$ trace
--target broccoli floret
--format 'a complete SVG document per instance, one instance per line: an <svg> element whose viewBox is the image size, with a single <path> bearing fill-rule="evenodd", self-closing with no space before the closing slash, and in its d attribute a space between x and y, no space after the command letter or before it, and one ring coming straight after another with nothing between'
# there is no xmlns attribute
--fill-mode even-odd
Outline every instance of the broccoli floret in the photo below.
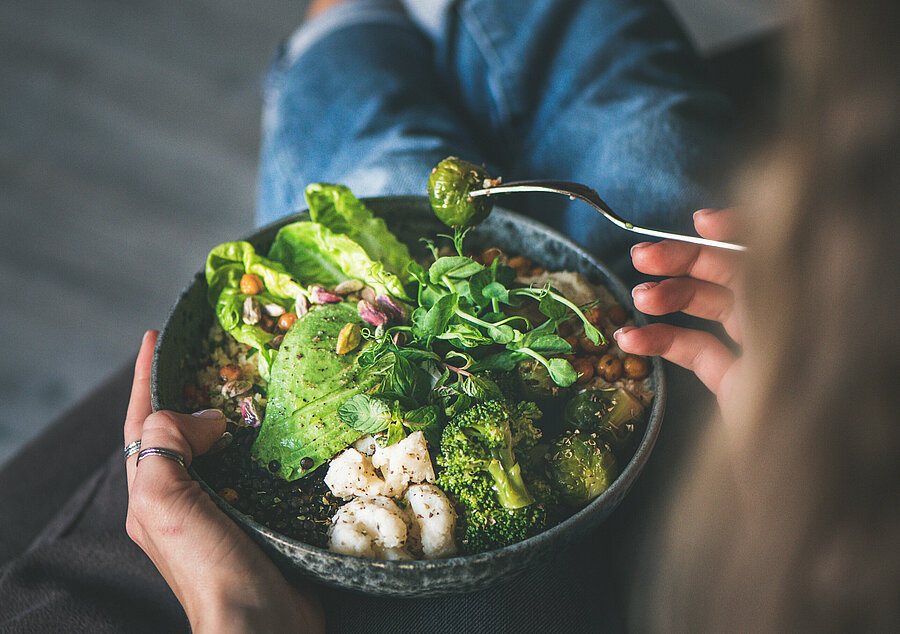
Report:
<svg viewBox="0 0 900 634"><path fill-rule="evenodd" d="M535 421L541 419L542 413L534 403L529 402L515 404L507 403L507 409L509 413L509 423L513 448L516 456L520 462L524 462L528 454L536 445L542 434L541 430L535 425Z"/></svg>
<svg viewBox="0 0 900 634"><path fill-rule="evenodd" d="M557 495L546 482L539 480L529 482L529 487L534 489L535 502L525 507L514 509L507 509L500 504L489 476L481 475L465 478L454 478L445 471L438 478L438 484L449 492L457 501L464 512L462 518L463 533L460 546L464 553L471 554L499 548L521 541L545 530L551 525L557 505Z"/></svg>
<svg viewBox="0 0 900 634"><path fill-rule="evenodd" d="M444 429L438 461L441 470L436 483L457 501L463 512L464 536L462 542L463 551L473 553L498 548L520 541L545 529L549 522L552 491L545 483L534 482L536 496L529 490L533 483L526 484L518 458L520 448L526 451L533 447L541 433L532 422L541 414L532 403L510 404L497 399L476 404L451 419Z"/></svg>
<svg viewBox="0 0 900 634"><path fill-rule="evenodd" d="M464 534L461 544L461 548L467 555L501 548L523 540L545 530L549 524L549 517L546 507L540 504L533 504L523 508L511 510L495 506L485 520L481 521L475 517L466 516Z"/></svg>
<svg viewBox="0 0 900 634"><path fill-rule="evenodd" d="M441 442L441 455L437 460L452 481L488 474L501 506L510 509L518 509L534 502L522 479L521 469L513 449L515 440L526 443L522 447L533 446L539 432L531 423L535 408L528 408L523 405L511 406L499 400L490 400L471 406L451 419L444 429Z"/></svg>
<svg viewBox="0 0 900 634"><path fill-rule="evenodd" d="M577 430L565 434L552 444L548 456L547 472L552 484L564 501L574 507L579 507L588 503L608 488L618 474L616 458L608 444L595 434L588 434Z"/></svg>

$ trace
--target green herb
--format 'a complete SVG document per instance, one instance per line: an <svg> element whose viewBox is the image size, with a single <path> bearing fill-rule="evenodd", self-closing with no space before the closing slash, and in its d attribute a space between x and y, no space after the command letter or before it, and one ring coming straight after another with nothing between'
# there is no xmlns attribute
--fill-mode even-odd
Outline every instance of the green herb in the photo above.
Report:
<svg viewBox="0 0 900 634"><path fill-rule="evenodd" d="M369 434L373 434L386 429L391 421L391 405L383 399L364 394L356 394L344 402L338 409L338 417L342 422L355 430Z"/></svg>

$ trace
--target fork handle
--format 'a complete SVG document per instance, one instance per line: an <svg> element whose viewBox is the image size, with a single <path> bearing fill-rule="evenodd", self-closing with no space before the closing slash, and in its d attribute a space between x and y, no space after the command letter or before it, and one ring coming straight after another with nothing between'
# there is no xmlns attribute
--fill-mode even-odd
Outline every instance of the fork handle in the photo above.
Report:
<svg viewBox="0 0 900 634"><path fill-rule="evenodd" d="M592 206L614 224L625 230L645 235L737 251L746 251L746 247L738 244L647 228L638 226L619 217L600 197L596 191L584 185L578 183L559 181L522 181L512 182L470 192L470 197L490 196L498 194L511 193L541 192L565 195L572 199L578 199Z"/></svg>

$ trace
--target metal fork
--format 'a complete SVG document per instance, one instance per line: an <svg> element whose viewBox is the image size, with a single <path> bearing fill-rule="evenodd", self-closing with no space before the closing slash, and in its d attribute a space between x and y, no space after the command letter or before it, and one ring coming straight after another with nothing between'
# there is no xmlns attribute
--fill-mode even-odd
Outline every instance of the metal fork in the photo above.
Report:
<svg viewBox="0 0 900 634"><path fill-rule="evenodd" d="M737 251L745 251L746 247L738 244L641 227L622 219L602 200L596 191L584 185L572 182L554 181L521 181L502 184L482 189L472 190L469 195L473 197L489 196L508 193L541 192L553 193L565 195L572 199L578 199L592 206L611 222L620 228L640 234L656 237L681 241Z"/></svg>

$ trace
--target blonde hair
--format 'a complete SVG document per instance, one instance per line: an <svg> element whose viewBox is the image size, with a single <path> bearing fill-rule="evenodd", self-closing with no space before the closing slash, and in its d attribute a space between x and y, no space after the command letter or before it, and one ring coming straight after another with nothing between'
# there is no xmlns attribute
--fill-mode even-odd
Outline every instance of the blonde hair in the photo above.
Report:
<svg viewBox="0 0 900 634"><path fill-rule="evenodd" d="M745 379L721 420L711 422L674 496L659 539L646 566L634 622L643 628L674 631L900 630L900 323L900 71L900 3L889 0L826 1L809 4L792 36L785 85L784 129L760 167L750 170L741 187L751 245L743 284L745 313Z"/></svg>

